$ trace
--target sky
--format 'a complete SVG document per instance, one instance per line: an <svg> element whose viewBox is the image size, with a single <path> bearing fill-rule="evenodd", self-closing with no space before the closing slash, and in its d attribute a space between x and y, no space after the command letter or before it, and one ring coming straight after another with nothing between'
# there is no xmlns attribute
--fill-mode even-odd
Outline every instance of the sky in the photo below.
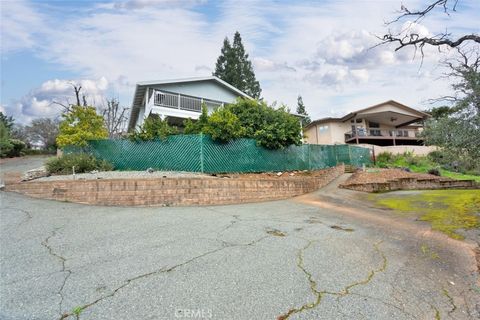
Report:
<svg viewBox="0 0 480 320"><path fill-rule="evenodd" d="M404 19L394 24L385 24L397 16L402 5L412 11L424 7L430 0L354 0L319 1L245 0L241 1L197 0L46 1L1 0L1 84L0 111L14 117L18 123L28 124L34 118L58 116L62 109L57 103L73 102L71 82L80 83L91 104L101 106L106 98L116 97L124 107L131 107L135 83L143 81L211 75L225 37L232 39L235 32L239 30L262 89L262 97L269 103L286 104L294 111L298 95L302 96L308 112L313 119L343 115L351 111L392 99L418 109L431 108L428 100L445 94L450 91L449 79L441 76L444 71L438 62L455 54L452 50L426 49L423 61L409 47L395 52L392 45L373 47L379 42L378 37L390 30L432 35L448 30L453 37L466 33L480 33L480 0L460 0L456 11L448 14L438 10L417 23Z"/></svg>

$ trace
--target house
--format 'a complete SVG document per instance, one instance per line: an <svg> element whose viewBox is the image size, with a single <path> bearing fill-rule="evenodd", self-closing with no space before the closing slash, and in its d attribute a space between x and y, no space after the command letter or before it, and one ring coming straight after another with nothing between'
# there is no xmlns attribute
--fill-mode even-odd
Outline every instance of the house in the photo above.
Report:
<svg viewBox="0 0 480 320"><path fill-rule="evenodd" d="M429 117L429 114L417 110L392 100L390 100L373 106L355 111L339 118L326 118L315 120L305 127L304 131L306 143L315 144L369 144L381 146L412 145L423 145L423 140L419 135L423 128L423 121Z"/></svg>
<svg viewBox="0 0 480 320"><path fill-rule="evenodd" d="M198 119L201 114L202 108L202 103L206 105L210 114L215 109L226 104L234 102L238 97L251 98L243 92L222 80L214 76L202 77L170 80L147 81L137 83L132 106L128 129L130 131L141 126L146 118L153 115L157 115L163 119L167 117L170 124L178 126L182 126L184 120L189 118L194 119Z"/></svg>

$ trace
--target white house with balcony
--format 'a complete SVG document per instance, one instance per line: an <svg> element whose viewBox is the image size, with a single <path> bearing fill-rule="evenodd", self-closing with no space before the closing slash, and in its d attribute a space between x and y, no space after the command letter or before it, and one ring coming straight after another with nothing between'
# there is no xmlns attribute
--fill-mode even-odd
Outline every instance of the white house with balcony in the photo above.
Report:
<svg viewBox="0 0 480 320"><path fill-rule="evenodd" d="M251 97L224 81L214 76L169 80L146 81L137 83L132 106L128 129L131 131L141 126L146 118L153 115L157 115L163 119L168 118L169 123L174 125L181 126L184 120L189 118L194 119L198 119L201 114L203 103L208 107L209 114L215 109L226 104L234 102L238 97L242 97L252 99Z"/></svg>
<svg viewBox="0 0 480 320"><path fill-rule="evenodd" d="M306 127L304 131L306 138L306 142L312 144L369 144L381 146L412 145L424 145L424 140L420 134L423 129L423 122L430 117L430 115L395 101L391 100L385 102L351 112L344 116L339 118L324 118L313 121Z"/></svg>

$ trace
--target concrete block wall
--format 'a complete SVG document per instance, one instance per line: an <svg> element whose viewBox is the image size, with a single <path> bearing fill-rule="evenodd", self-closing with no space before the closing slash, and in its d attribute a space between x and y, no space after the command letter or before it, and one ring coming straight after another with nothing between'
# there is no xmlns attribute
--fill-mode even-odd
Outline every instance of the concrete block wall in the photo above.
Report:
<svg viewBox="0 0 480 320"><path fill-rule="evenodd" d="M344 173L344 165L323 170L319 176L305 176L283 177L253 180L238 178L170 178L136 179L79 180L59 181L35 181L10 183L5 186L6 191L18 192L32 197L88 204L123 206L153 206L157 205L170 206L206 205L242 203L284 199L315 191Z"/></svg>

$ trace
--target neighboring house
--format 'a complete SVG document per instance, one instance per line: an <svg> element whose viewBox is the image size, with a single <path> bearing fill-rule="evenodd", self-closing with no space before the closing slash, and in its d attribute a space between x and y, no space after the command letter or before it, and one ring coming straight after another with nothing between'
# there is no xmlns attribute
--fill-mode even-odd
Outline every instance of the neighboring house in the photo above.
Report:
<svg viewBox="0 0 480 320"><path fill-rule="evenodd" d="M419 135L423 127L423 121L429 117L429 114L414 109L392 100L352 112L340 118L325 118L314 121L305 127L304 131L306 143L315 144L370 144L382 146L409 145L423 145L423 140Z"/></svg>
<svg viewBox="0 0 480 320"><path fill-rule="evenodd" d="M163 119L168 118L169 123L178 126L182 126L184 120L189 118L194 119L198 119L201 114L202 108L202 103L206 105L210 114L216 108L235 101L239 97L251 98L246 94L222 80L214 76L170 80L148 81L137 83L132 106L128 129L132 130L141 126L146 118L152 115L157 115Z"/></svg>

